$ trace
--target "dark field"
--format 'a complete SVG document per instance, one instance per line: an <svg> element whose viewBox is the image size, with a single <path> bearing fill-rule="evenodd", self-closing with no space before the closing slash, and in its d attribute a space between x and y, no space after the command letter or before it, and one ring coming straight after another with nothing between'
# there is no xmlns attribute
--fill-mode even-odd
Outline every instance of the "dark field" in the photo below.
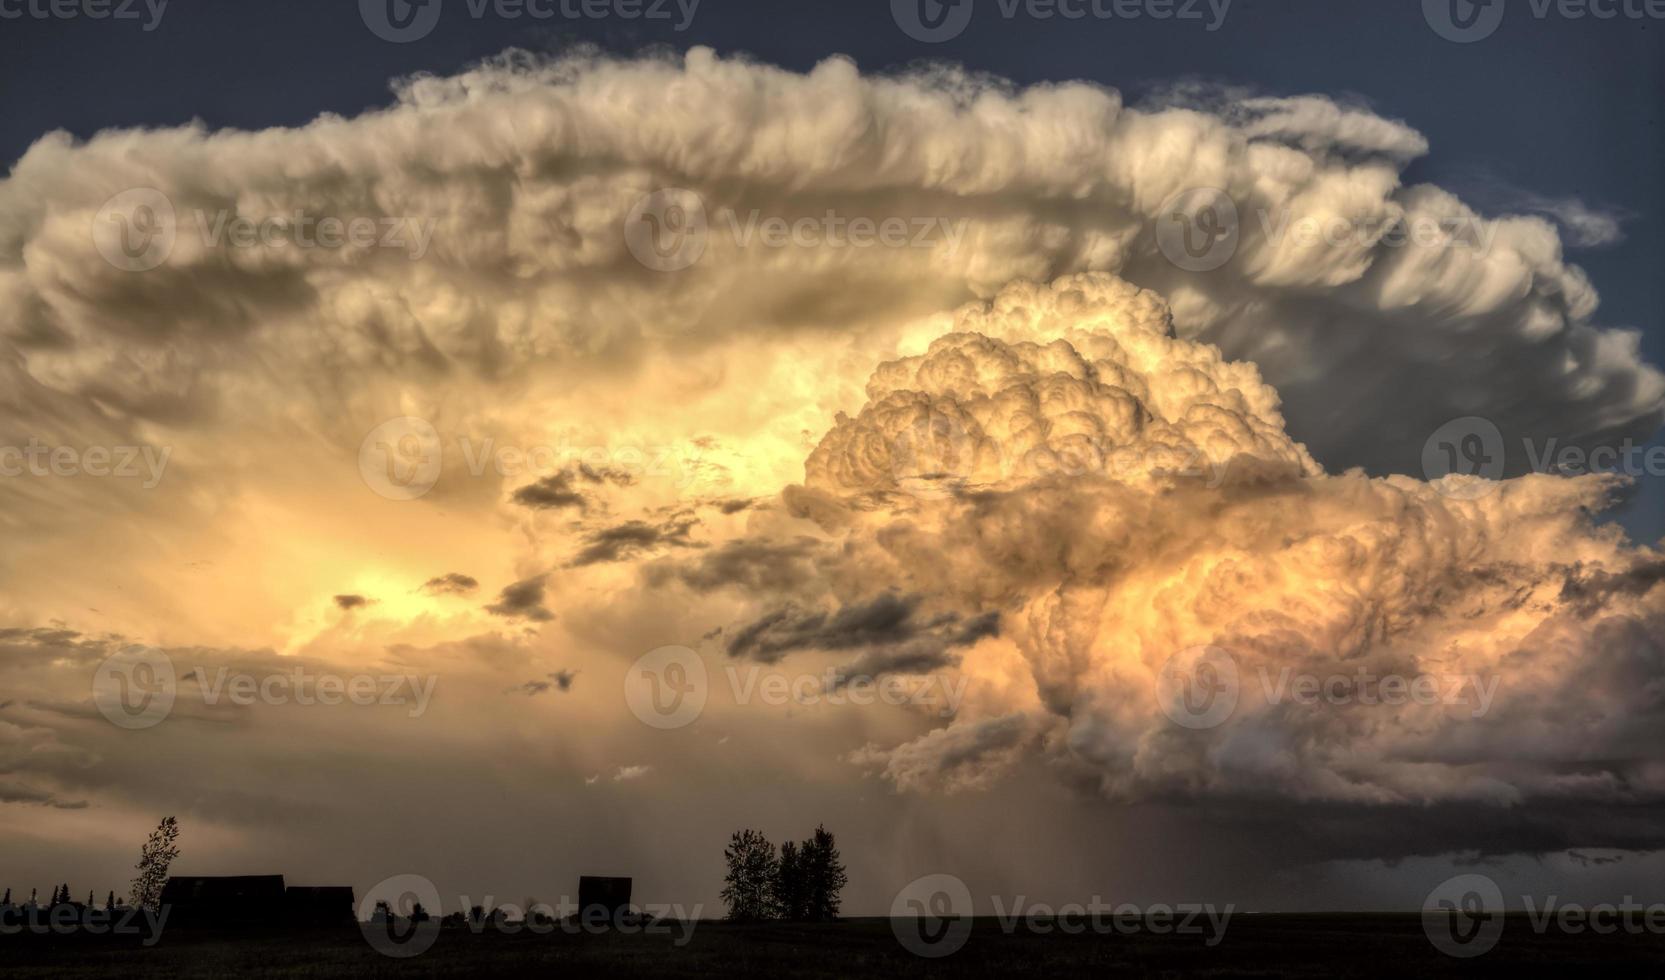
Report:
<svg viewBox="0 0 1665 980"><path fill-rule="evenodd" d="M831 924L744 926L718 922L698 922L687 945L677 948L674 935L506 935L447 930L425 954L400 961L371 950L357 931L226 936L175 931L150 950L100 939L24 936L0 937L0 959L5 977L315 977L581 975L692 977L739 974L779 977L919 976L924 977L1096 976L1105 977L1338 977L1509 976L1555 971L1569 976L1617 968L1656 976L1665 964L1665 936L1535 934L1524 917L1511 917L1496 947L1469 961L1450 958L1431 947L1417 916L1238 916L1232 918L1224 941L1210 949L1196 936L1004 933L995 919L978 919L964 947L942 959L922 959L902 949L885 919L860 919Z"/></svg>

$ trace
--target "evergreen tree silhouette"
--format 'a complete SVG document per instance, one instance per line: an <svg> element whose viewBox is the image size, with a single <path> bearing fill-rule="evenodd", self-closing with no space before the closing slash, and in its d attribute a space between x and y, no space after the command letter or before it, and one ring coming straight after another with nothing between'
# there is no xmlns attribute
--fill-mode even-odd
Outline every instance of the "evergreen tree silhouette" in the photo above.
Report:
<svg viewBox="0 0 1665 980"><path fill-rule="evenodd" d="M816 921L830 921L837 918L841 907L840 893L849 881L833 835L823 826L817 827L812 838L803 844L800 853L807 893L807 918Z"/></svg>

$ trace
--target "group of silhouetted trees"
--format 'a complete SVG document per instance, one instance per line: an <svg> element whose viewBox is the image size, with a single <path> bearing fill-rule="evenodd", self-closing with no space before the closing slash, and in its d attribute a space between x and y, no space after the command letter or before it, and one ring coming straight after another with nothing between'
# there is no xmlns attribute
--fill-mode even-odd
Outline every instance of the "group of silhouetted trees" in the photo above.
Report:
<svg viewBox="0 0 1665 980"><path fill-rule="evenodd" d="M38 890L31 889L28 901L20 906L26 908L37 908L49 910L63 906L79 909L93 909L98 908L94 892L89 892L85 904L73 901L68 884L63 884L54 889L49 900L43 904L38 899ZM0 900L0 908L13 906L12 892L11 888L6 888ZM109 892L104 907L108 911L115 911L118 907L114 892Z"/></svg>
<svg viewBox="0 0 1665 980"><path fill-rule="evenodd" d="M132 884L133 906L155 908L159 905L162 889L167 881L170 865L179 852L177 844L179 829L176 819L170 816L163 820L141 849L141 857L137 867L138 875ZM62 884L53 890L50 900L43 905L38 899L38 890L32 889L28 901L15 907L47 909L69 907L82 910L97 909L95 893L89 892L85 904L74 901L68 884ZM110 912L126 908L126 904L120 904L112 890L107 896L103 909ZM14 908L11 889L7 888L0 900L0 908Z"/></svg>
<svg viewBox="0 0 1665 980"><path fill-rule="evenodd" d="M837 918L840 908L840 893L849 881L833 835L820 825L811 837L800 843L784 842L778 854L763 833L749 829L735 832L724 852L728 868L722 893L730 920L745 921L780 919L799 921L827 921Z"/></svg>

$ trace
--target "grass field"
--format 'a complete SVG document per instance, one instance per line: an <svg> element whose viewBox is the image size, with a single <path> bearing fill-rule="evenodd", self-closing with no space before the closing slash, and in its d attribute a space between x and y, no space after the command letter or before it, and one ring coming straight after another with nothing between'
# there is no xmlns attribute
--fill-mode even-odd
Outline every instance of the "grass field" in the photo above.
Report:
<svg viewBox="0 0 1665 980"><path fill-rule="evenodd" d="M718 922L698 922L685 946L676 946L674 935L507 935L446 930L426 953L406 960L376 953L356 930L231 936L174 931L152 948L85 937L0 936L0 958L6 977L396 977L545 976L702 977L743 973L772 977L839 978L870 975L936 977L1083 976L1114 977L1340 977L1509 976L1553 970L1570 976L1601 969L1665 968L1665 937L1656 935L1534 934L1524 917L1511 917L1497 945L1480 957L1459 961L1433 949L1417 916L1262 916L1235 916L1222 942L1210 949L1199 937L1004 932L995 919L977 919L963 947L943 958L925 959L904 950L885 919L859 919L829 924L747 926Z"/></svg>

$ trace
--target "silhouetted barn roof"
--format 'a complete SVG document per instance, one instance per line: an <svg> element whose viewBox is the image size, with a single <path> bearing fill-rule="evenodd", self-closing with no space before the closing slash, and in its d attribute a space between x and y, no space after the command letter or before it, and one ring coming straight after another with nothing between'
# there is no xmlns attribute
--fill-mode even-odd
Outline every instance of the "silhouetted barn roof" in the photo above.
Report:
<svg viewBox="0 0 1665 980"><path fill-rule="evenodd" d="M165 904L221 903L226 902L249 903L282 902L285 892L284 878L280 875L270 876L171 877L165 884L161 900Z"/></svg>

